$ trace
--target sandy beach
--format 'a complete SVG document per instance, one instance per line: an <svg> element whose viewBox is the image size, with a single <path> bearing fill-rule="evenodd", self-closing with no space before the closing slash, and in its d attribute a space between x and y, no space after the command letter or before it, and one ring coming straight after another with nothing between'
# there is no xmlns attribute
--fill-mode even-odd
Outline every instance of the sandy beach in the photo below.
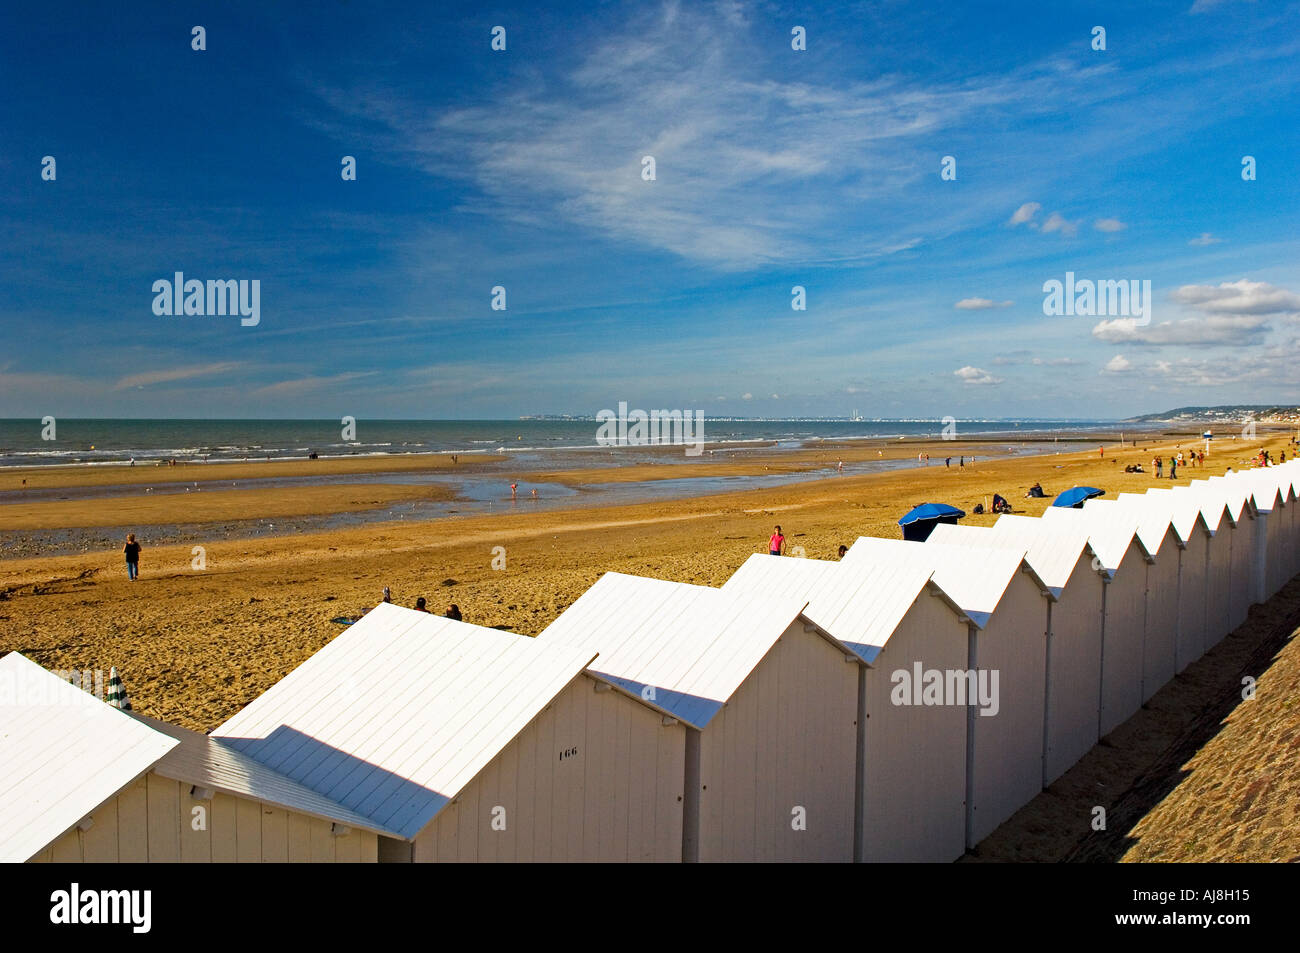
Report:
<svg viewBox="0 0 1300 953"><path fill-rule="evenodd" d="M860 535L898 537L897 517L918 502L950 502L967 510L1001 492L1020 513L1040 514L1055 493L1077 484L1100 486L1111 496L1156 486L1153 474L1124 474L1123 465L1203 445L1183 434L1143 440L1139 450L1108 443L1103 458L1097 450L1006 458L1007 443L892 442L779 453L763 450L688 465L662 456L612 473L607 466L528 474L534 483L671 479L686 475L771 474L776 466L818 477L791 484L631 505L536 508L525 498L497 513L258 538L206 540L206 569L194 570L190 545L144 546L140 581L128 582L119 545L85 554L0 560L0 654L16 649L51 669L119 667L137 711L201 731L215 727L343 630L332 618L355 615L379 601L384 585L403 606L423 595L438 613L454 602L470 622L536 635L603 573L610 570L718 586L751 554L762 550L776 522L808 557L829 558ZM1101 784L1113 792L1135 785L1224 693L1222 654L1234 652L1227 669L1244 659L1292 616L1258 609L1243 629L1177 679L1060 781L981 845L978 859L1058 860L1078 844L1079 808ZM0 505L0 529L119 525L126 531L130 521L195 522L240 511L301 512L371 505L401 491L427 493L430 488L379 482L356 486L223 489L153 497L133 492L109 499ZM1171 798L1198 796L1184 783L1142 807L1134 833L1138 844L1105 859L1186 859L1170 829L1187 815ZM351 473L409 472L451 467L450 461L384 459L379 469L373 459L230 464L219 480L300 475L305 466ZM1280 785L1277 745L1267 751L1240 740L1264 704L1232 715L1228 728L1205 741L1194 757L1232 763L1234 773L1250 770L1241 759L1272 757L1269 776ZM0 472L0 489L30 486L138 485L138 468L95 468ZM1177 484L1243 467L1257 447L1286 450L1286 434L1261 431L1257 443L1217 442L1205 468L1180 469ZM1297 846L1293 834L1266 840L1244 837L1227 852L1236 859L1279 859ZM864 475L836 474L836 461L880 459L886 452L909 466ZM1274 810L1295 820L1297 792L1254 799L1250 812ZM1217 782L1199 795L1232 800L1242 787ZM1283 651L1268 677L1279 678L1299 663ZM1026 489L1040 481L1048 498L1025 499ZM1219 775L1193 760L1192 778ZM971 514L967 525L989 525L996 517ZM978 457L974 465L958 466L957 455ZM917 452L930 454L929 466L916 464ZM1294 586L1283 595L1300 605Z"/></svg>

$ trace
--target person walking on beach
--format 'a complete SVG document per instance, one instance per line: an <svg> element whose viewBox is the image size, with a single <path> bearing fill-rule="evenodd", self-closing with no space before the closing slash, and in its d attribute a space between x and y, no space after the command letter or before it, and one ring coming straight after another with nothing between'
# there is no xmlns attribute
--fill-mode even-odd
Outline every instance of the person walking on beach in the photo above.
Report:
<svg viewBox="0 0 1300 953"><path fill-rule="evenodd" d="M837 471L842 474L844 465L842 460L839 460L837 466Z"/></svg>
<svg viewBox="0 0 1300 953"><path fill-rule="evenodd" d="M1178 462L1177 457L1171 457L1170 462L1170 480L1176 479L1176 474Z"/></svg>
<svg viewBox="0 0 1300 953"><path fill-rule="evenodd" d="M1152 465L1155 471L1156 478L1159 479L1163 476L1162 470L1163 466L1163 462L1161 456L1155 456L1152 461Z"/></svg>
<svg viewBox="0 0 1300 953"><path fill-rule="evenodd" d="M511 487L512 500L515 500L517 497L517 484L513 483L512 482Z"/></svg>
<svg viewBox="0 0 1300 953"><path fill-rule="evenodd" d="M382 602L391 604L392 601L391 596L390 587L385 586L383 589L383 595Z"/></svg>
<svg viewBox="0 0 1300 953"><path fill-rule="evenodd" d="M960 456L959 459L959 468L964 468L964 456Z"/></svg>
<svg viewBox="0 0 1300 953"><path fill-rule="evenodd" d="M451 604L445 614L445 617L451 619L458 621L463 621L461 612L456 604Z"/></svg>
<svg viewBox="0 0 1300 953"><path fill-rule="evenodd" d="M134 581L138 579L138 566L141 547L136 540L135 534L131 533L127 537L123 550L127 567L129 580Z"/></svg>
<svg viewBox="0 0 1300 953"><path fill-rule="evenodd" d="M951 457L947 457L945 460L945 466L946 468L950 468L951 462Z"/></svg>
<svg viewBox="0 0 1300 953"><path fill-rule="evenodd" d="M780 525L776 525L775 530L769 540L769 554L775 556L782 556L786 540L782 532Z"/></svg>
<svg viewBox="0 0 1300 953"><path fill-rule="evenodd" d="M844 544L839 545L837 555L839 559L843 559L847 552L847 548Z"/></svg>
<svg viewBox="0 0 1300 953"><path fill-rule="evenodd" d="M426 607L426 599L423 597L418 597L415 604L414 609L415 611L428 613L428 609Z"/></svg>

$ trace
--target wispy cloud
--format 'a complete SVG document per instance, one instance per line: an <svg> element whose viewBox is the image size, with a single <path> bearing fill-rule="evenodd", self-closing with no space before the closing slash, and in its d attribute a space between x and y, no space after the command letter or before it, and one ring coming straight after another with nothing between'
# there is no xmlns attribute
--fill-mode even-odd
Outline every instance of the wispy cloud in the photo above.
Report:
<svg viewBox="0 0 1300 953"><path fill-rule="evenodd" d="M755 60L751 27L729 22L726 5L664 5L602 30L602 37L561 74L490 92L487 101L438 112L381 88L361 92L318 86L315 92L341 116L377 121L387 130L382 147L435 176L471 182L479 196L472 208L530 225L552 225L558 219L594 232L724 269L748 269L776 263L818 263L867 260L913 245L917 238L914 187L926 174L936 134L966 132L991 112L1040 113L1046 103L1088 94L1088 82L1111 67L1104 64L1064 70L1059 63L1032 63L1008 75L992 74L943 84L894 75L863 81L808 70L798 79L780 79ZM869 208L877 228L863 232L860 211ZM654 158L654 180L646 179L646 156Z"/></svg>
<svg viewBox="0 0 1300 953"><path fill-rule="evenodd" d="M380 372L372 371L368 372L347 372L326 376L312 376L290 379L264 386L253 391L254 396L259 398L270 397L296 397L305 394L318 392L323 389L338 387L360 379L376 377Z"/></svg>
<svg viewBox="0 0 1300 953"><path fill-rule="evenodd" d="M1013 303L1011 300L995 301L991 299L978 297L960 299L953 307L960 310L984 310L1010 307Z"/></svg>
<svg viewBox="0 0 1300 953"><path fill-rule="evenodd" d="M242 365L237 362L221 362L203 365L197 365L146 372L121 377L111 388L115 391L133 388L141 388L163 383L169 383L226 374L239 369Z"/></svg>
<svg viewBox="0 0 1300 953"><path fill-rule="evenodd" d="M1115 218L1099 218L1094 223L1094 228L1098 231L1109 233L1114 233L1122 231L1128 227L1125 223Z"/></svg>
<svg viewBox="0 0 1300 953"><path fill-rule="evenodd" d="M1187 243L1191 246L1203 247L1222 242L1224 240L1214 236L1208 232L1203 232L1197 237L1192 239Z"/></svg>

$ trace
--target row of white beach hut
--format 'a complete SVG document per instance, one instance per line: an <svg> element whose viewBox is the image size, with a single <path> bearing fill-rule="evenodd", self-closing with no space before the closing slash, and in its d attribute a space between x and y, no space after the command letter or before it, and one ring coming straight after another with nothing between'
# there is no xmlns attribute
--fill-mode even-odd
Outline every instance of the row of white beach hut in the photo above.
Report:
<svg viewBox="0 0 1300 953"><path fill-rule="evenodd" d="M1028 516L1004 515L990 528L940 525L926 543L861 537L838 562L755 555L719 589L608 572L535 639L381 604L211 734L203 735L109 707L14 652L0 664L0 861L951 861L984 839L1245 618L1300 570L1300 464L1290 463Z"/></svg>

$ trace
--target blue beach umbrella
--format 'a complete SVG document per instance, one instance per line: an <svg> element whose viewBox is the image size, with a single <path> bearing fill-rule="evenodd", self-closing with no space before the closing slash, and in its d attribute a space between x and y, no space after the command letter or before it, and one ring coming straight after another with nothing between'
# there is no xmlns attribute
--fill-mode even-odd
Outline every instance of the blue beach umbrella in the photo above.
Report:
<svg viewBox="0 0 1300 953"><path fill-rule="evenodd" d="M1092 487L1075 486L1057 496L1051 505L1055 507L1082 508L1085 501L1105 495L1105 490Z"/></svg>
<svg viewBox="0 0 1300 953"><path fill-rule="evenodd" d="M964 511L947 504L925 503L913 508L897 522L902 527L904 540L925 541L938 523L942 522L953 524L966 515Z"/></svg>

